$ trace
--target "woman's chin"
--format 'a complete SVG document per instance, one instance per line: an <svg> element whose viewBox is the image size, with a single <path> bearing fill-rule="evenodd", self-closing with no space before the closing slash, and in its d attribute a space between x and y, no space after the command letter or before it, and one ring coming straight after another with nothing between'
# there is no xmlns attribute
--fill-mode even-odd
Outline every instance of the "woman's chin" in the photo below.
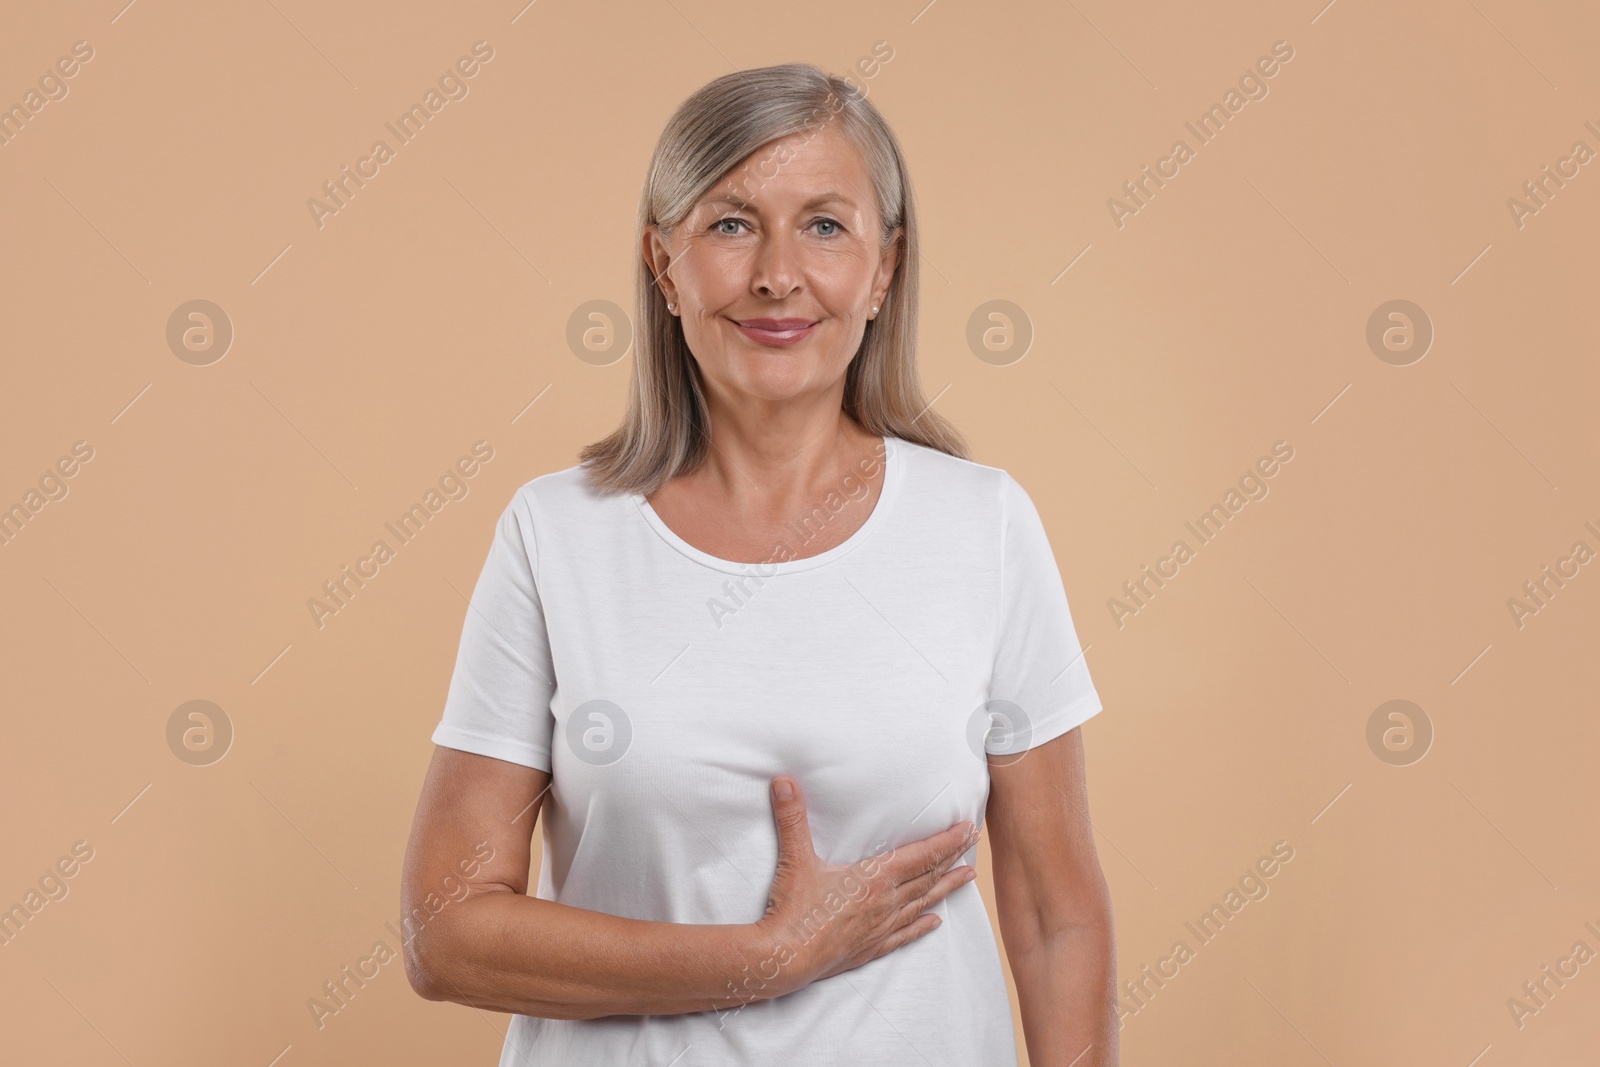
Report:
<svg viewBox="0 0 1600 1067"><path fill-rule="evenodd" d="M736 391L755 400L777 403L802 397L826 384L813 367L779 354L744 360L730 383Z"/></svg>

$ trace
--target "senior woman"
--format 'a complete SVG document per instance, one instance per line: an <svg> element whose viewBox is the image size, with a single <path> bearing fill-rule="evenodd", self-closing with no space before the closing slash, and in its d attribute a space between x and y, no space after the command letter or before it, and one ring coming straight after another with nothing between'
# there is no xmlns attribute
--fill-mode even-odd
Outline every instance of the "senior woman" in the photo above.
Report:
<svg viewBox="0 0 1600 1067"><path fill-rule="evenodd" d="M641 205L637 348L628 409L620 429L581 452L582 463L521 485L501 516L469 608L407 854L403 882L408 977L422 997L512 1013L501 1065L1015 1065L1017 1053L1004 973L975 873L978 826L988 825L998 913L1033 1067L1088 1067L1116 1062L1112 910L1089 824L1079 725L1099 710L1046 533L1027 492L1003 470L969 461L960 435L924 402L915 372L919 241L905 160L884 118L846 82L806 64L787 64L723 76L694 93L671 118L654 153ZM527 896L532 830L544 817L538 893Z"/></svg>

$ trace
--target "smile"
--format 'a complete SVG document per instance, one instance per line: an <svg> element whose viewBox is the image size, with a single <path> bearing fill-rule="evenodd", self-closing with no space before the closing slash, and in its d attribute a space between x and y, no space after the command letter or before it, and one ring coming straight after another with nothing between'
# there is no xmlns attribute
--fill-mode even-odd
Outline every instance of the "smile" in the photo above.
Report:
<svg viewBox="0 0 1600 1067"><path fill-rule="evenodd" d="M818 323L813 321L797 319L774 320L770 319L753 319L735 322L744 335L759 344L777 347L785 347L796 343L810 334Z"/></svg>

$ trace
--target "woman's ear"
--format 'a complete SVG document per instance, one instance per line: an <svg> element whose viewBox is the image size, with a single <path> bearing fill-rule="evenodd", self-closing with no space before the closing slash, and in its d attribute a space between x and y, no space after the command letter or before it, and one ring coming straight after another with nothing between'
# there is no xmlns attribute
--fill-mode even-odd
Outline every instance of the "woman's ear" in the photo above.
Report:
<svg viewBox="0 0 1600 1067"><path fill-rule="evenodd" d="M667 269L671 261L671 255L656 223L651 223L646 226L643 236L641 252L653 279L653 283L662 293L665 300L674 305L678 303L675 287L670 280Z"/></svg>
<svg viewBox="0 0 1600 1067"><path fill-rule="evenodd" d="M874 301L880 308L884 306L888 292L900 261L901 248L904 241L904 229L897 227L887 247L883 249L880 260L879 276L882 281L882 290L876 293Z"/></svg>

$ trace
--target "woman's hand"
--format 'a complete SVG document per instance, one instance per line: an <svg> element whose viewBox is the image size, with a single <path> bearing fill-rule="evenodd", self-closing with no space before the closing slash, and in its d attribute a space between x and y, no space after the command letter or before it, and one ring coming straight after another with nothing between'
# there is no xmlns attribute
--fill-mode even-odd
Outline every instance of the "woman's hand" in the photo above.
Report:
<svg viewBox="0 0 1600 1067"><path fill-rule="evenodd" d="M966 820L938 833L841 868L824 862L815 854L802 793L795 779L782 776L773 779L773 809L779 839L777 868L766 913L756 925L760 942L780 948L780 985L787 993L873 960L935 929L941 920L925 911L976 877L975 867L950 868L982 835ZM779 796L785 783L789 788L789 797Z"/></svg>

